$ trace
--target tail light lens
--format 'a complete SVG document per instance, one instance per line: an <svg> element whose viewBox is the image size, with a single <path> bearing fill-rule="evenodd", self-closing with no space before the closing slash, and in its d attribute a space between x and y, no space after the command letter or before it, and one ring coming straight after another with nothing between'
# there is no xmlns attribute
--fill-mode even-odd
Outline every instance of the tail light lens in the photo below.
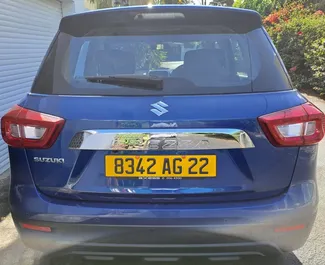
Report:
<svg viewBox="0 0 325 265"><path fill-rule="evenodd" d="M305 103L305 104L281 111L262 116L258 118L260 124L265 134L271 143L276 146L300 146L316 144L321 141L324 136L325 126L325 115L316 107L310 103Z"/></svg>
<svg viewBox="0 0 325 265"><path fill-rule="evenodd" d="M30 110L21 107L16 105L6 114L2 117L1 122L1 130L2 136L5 142L9 145L15 147L28 148L32 148L45 149L50 147L54 144L64 125L65 121L64 119L54 116Z"/></svg>

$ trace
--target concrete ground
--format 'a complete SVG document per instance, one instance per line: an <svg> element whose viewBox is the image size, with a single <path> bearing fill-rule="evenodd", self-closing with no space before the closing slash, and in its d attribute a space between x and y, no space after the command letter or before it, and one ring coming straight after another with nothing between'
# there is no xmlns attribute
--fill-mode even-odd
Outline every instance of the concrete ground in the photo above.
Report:
<svg viewBox="0 0 325 265"><path fill-rule="evenodd" d="M325 138L320 144L319 148L317 174L318 172L318 182L320 201L317 218L312 232L306 245L297 251L286 255L287 260L286 265L318 265L325 264L325 235L324 231L325 217ZM41 254L26 248L23 245L20 241L10 216L5 217L0 223L0 265L39 265L38 261ZM325 113L325 101L319 99L314 97L308 97L315 104Z"/></svg>

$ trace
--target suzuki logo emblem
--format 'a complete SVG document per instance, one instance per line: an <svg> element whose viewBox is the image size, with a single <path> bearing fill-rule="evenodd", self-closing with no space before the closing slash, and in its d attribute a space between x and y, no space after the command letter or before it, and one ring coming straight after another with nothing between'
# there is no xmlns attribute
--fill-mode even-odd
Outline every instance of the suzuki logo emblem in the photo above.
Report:
<svg viewBox="0 0 325 265"><path fill-rule="evenodd" d="M160 116L168 112L168 110L166 109L168 106L167 104L161 101L157 102L153 104L150 105L153 107L150 111L157 115L158 116Z"/></svg>

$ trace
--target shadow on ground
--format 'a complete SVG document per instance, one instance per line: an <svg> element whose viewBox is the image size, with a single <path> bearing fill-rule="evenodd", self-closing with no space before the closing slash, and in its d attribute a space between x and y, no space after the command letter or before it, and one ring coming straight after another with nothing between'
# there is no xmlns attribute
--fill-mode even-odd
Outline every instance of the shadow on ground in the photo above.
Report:
<svg viewBox="0 0 325 265"><path fill-rule="evenodd" d="M307 94L309 96L311 96L319 98L325 100L325 96L323 93L322 96L319 92L312 89L299 89L299 93L300 92Z"/></svg>
<svg viewBox="0 0 325 265"><path fill-rule="evenodd" d="M43 256L30 265L109 265L107 264L114 265L157 265L157 261L154 263L148 262L139 263L131 260L129 261L118 262L112 261L88 261L84 260L79 257L65 256L67 257ZM267 264L278 265L302 265L298 258L292 253L288 253L284 256L285 260L282 262L270 262L269 258L260 260L255 260L251 259L248 261L243 262L243 261L216 262L204 263L200 262L201 265L264 265L267 259ZM172 262L173 265L197 265L197 262L191 262L188 261L184 262ZM165 265L169 263L158 263L158 264L163 264Z"/></svg>
<svg viewBox="0 0 325 265"><path fill-rule="evenodd" d="M45 255L39 252L26 248L20 239L10 216L0 223L0 264L7 265L103 265L107 264L114 265L164 265L170 264L175 265L195 265L199 264L202 265L203 262L198 262L194 259L191 258L184 262L152 263L148 262L142 263L135 262L134 258L129 258L126 263L126 259L120 260L124 262L108 261L102 262L96 261L81 261L80 258L75 260L71 255L64 257L60 253L56 253L48 255ZM284 260L280 263L269 257L265 259L257 261L251 259L244 262L238 262L226 263L214 262L206 263L206 265L210 264L217 265L302 265L301 263L294 253L288 253L283 256ZM310 263L304 265L311 265Z"/></svg>
<svg viewBox="0 0 325 265"><path fill-rule="evenodd" d="M0 222L2 222L9 214L10 213L9 204L8 202L0 202ZM1 241L1 237L0 239Z"/></svg>
<svg viewBox="0 0 325 265"><path fill-rule="evenodd" d="M143 265L143 263L135 263L131 261L127 262L117 263L110 261L102 262L104 261L82 261L78 258L76 259L71 256L61 257L63 256L47 255L43 255L40 253L30 249L25 248L20 239L16 239L9 245L1 249L0 250L0 256L1 264L8 265L17 265L15 264L24 265L104 265L108 264L113 265ZM289 253L285 255L285 262L280 264L278 263L270 263L273 265L303 265L293 253ZM264 263L260 261L257 263L251 261L249 262L241 262L223 263L217 262L205 264L224 265L264 265ZM177 263L173 262L172 265L197 265L197 263ZM148 262L145 262L146 265L152 265ZM157 265L157 262L152 264L153 265ZM200 263L202 265L206 265L201 263Z"/></svg>
<svg viewBox="0 0 325 265"><path fill-rule="evenodd" d="M285 265L302 265L301 261L300 261L294 253L290 252L291 253L286 253L285 256ZM306 265L308 265L307 263Z"/></svg>
<svg viewBox="0 0 325 265"><path fill-rule="evenodd" d="M13 240L9 245L5 247L0 249L0 264L7 265L18 265L16 264L23 265L40 265L39 261L39 257L42 255L30 249L25 248L25 247L18 237L17 239Z"/></svg>
<svg viewBox="0 0 325 265"><path fill-rule="evenodd" d="M4 177L6 178L0 178L0 223L3 219L3 217L5 217L9 214L10 210L9 209L9 184L10 180L9 177Z"/></svg>

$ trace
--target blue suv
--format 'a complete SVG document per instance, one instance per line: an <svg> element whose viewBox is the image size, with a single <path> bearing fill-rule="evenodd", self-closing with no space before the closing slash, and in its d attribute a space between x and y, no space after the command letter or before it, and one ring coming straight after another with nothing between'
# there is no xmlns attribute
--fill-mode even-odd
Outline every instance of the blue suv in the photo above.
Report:
<svg viewBox="0 0 325 265"><path fill-rule="evenodd" d="M2 137L9 146L11 169L10 201L13 220L26 246L43 251L67 249L72 253L92 259L112 260L125 256L152 261L164 261L194 258L209 260L234 260L248 256L265 256L270 248L283 251L292 251L302 246L309 236L317 211L316 161L318 144L324 136L324 114L296 91L293 87L281 59L262 25L260 16L256 12L231 8L188 6L168 6L114 8L69 16L64 18L36 77L30 93L21 102L2 117L1 125Z"/></svg>

